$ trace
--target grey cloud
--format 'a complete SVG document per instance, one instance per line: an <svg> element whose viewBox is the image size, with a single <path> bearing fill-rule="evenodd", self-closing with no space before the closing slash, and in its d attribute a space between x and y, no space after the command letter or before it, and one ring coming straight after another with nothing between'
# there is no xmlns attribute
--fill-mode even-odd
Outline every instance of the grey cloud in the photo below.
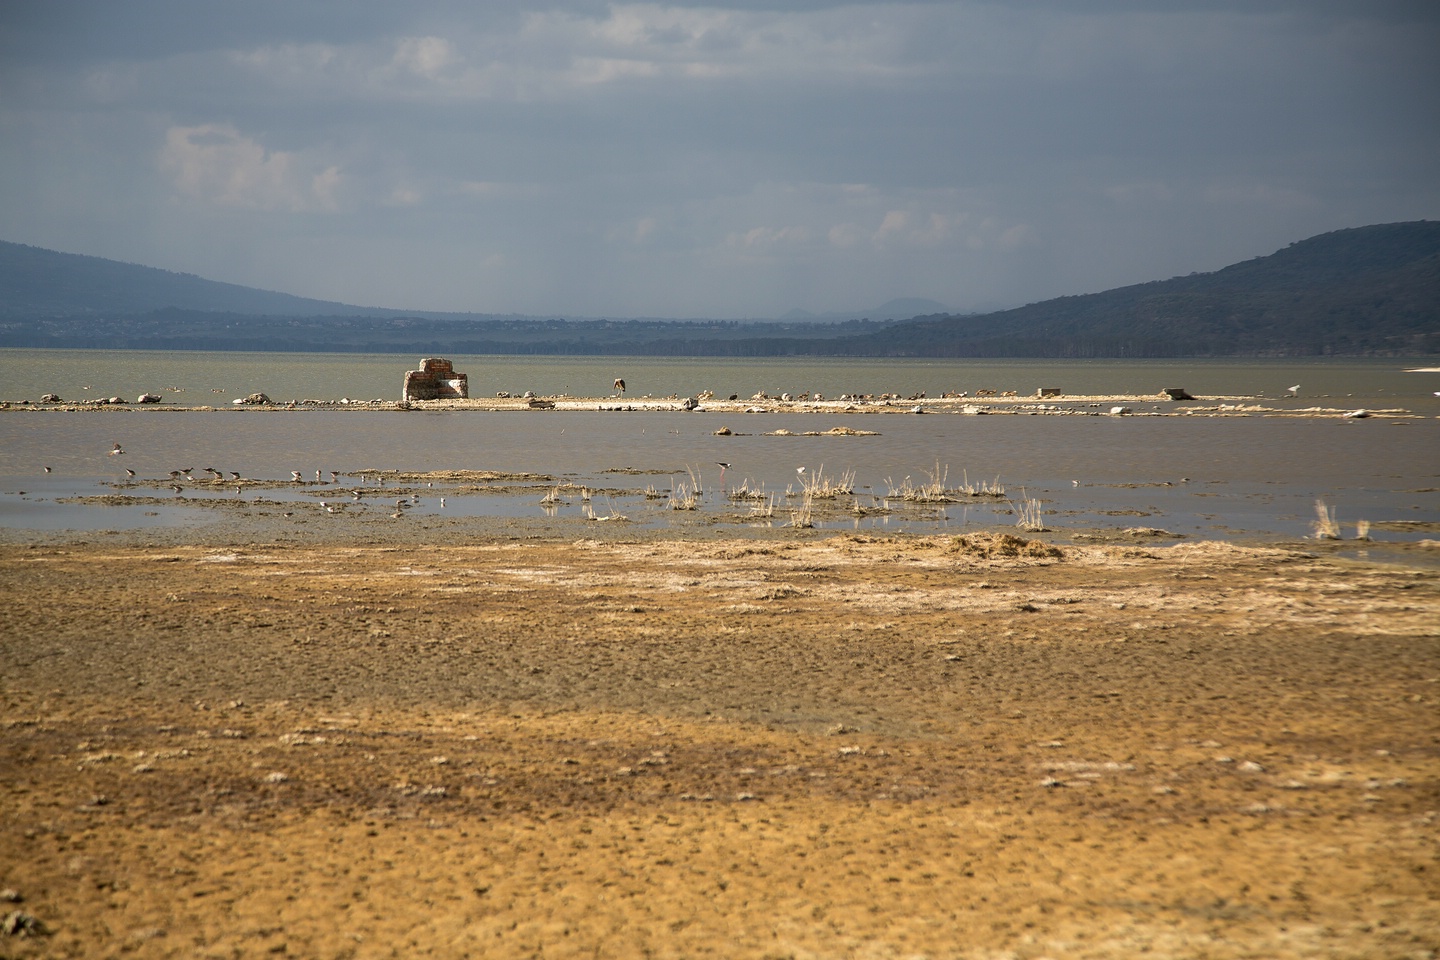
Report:
<svg viewBox="0 0 1440 960"><path fill-rule="evenodd" d="M17 2L0 12L0 218L19 240L334 299L437 308L595 314L777 315L797 306L819 311L914 294L950 303L1015 302L1220 266L1341 225L1439 215L1440 18L1428 3L1077 2L555 4L351 3Z"/></svg>

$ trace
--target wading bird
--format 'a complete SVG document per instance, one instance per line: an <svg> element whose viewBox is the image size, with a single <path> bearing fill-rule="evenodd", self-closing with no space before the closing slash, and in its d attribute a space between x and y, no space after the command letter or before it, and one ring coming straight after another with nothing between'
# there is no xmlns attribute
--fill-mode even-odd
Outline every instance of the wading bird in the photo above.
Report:
<svg viewBox="0 0 1440 960"><path fill-rule="evenodd" d="M623 394L626 390L626 385L624 380L620 378L616 378L613 383L614 389Z"/></svg>

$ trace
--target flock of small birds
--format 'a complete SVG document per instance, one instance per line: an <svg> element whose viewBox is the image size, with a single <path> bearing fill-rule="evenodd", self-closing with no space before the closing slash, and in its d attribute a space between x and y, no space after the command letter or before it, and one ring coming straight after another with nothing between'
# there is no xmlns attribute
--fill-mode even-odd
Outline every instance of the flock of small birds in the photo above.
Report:
<svg viewBox="0 0 1440 960"><path fill-rule="evenodd" d="M198 482L194 467L187 467L169 471L170 489L178 496L184 496L186 489L179 481ZM420 495L416 494L409 498L396 499L396 511L390 515L397 519L403 517L403 508L419 505L421 501ZM243 484L246 480L239 471L228 471L230 481L237 484L234 489L237 496L243 496ZM225 481L227 472L211 467L206 467L201 471L213 481ZM318 505L331 515L341 511L336 505L322 500ZM107 455L114 456L124 455L125 451L121 443L115 441ZM298 483L306 482L301 471L291 471L291 481ZM341 475L338 471L329 471L329 483L338 483ZM316 483L324 483L325 471L317 469L314 475ZM359 489L351 491L351 499L356 502L363 500ZM133 479L138 475L134 469L124 468L128 479ZM376 486L384 487L385 483L384 477L376 476ZM43 473L49 474L53 473L53 466L43 465ZM284 511L281 516L288 517L295 516L293 511ZM443 510L447 500L440 496L439 505Z"/></svg>

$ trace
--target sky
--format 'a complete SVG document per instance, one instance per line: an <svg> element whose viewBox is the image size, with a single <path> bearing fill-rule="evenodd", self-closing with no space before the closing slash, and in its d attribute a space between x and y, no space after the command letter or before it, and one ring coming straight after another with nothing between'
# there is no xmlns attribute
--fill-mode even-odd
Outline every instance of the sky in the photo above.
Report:
<svg viewBox="0 0 1440 960"><path fill-rule="evenodd" d="M6 0L0 7L0 240L116 259L254 287L367 306L552 316L760 318L863 310L897 297L930 298L955 311L986 310L1219 268L1333 229L1440 216L1440 4L1430 0L963 0L904 3L753 0L653 3L324 0Z"/></svg>

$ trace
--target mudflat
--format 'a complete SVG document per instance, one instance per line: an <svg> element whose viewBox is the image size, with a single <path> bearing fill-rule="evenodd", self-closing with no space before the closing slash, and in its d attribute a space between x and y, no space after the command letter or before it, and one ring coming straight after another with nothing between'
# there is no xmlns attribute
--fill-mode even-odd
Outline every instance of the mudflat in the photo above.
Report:
<svg viewBox="0 0 1440 960"><path fill-rule="evenodd" d="M696 541L624 536L567 542L475 536L447 544L228 542L151 546L139 541L0 545L0 896L0 955L15 957L1135 957L1434 957L1440 938L1440 584L1432 569L1220 544L1055 547L1001 533L922 538L838 536Z"/></svg>

